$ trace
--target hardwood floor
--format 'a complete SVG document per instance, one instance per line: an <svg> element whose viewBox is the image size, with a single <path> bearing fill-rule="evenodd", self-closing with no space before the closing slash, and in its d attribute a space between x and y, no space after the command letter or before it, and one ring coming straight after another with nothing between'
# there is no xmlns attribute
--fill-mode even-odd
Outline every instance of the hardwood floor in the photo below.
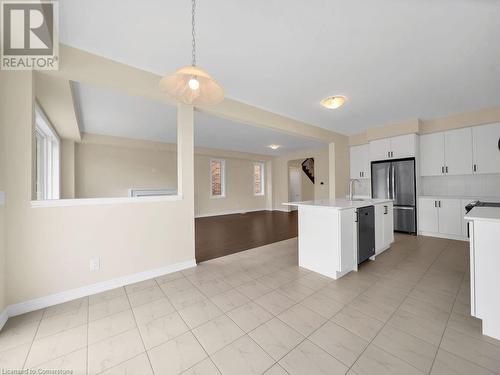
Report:
<svg viewBox="0 0 500 375"><path fill-rule="evenodd" d="M195 218L196 250L196 259L198 263L208 260L291 238L296 237L298 232L297 211L289 213L277 211L258 211L244 214L239 214L216 216L200 218Z"/></svg>

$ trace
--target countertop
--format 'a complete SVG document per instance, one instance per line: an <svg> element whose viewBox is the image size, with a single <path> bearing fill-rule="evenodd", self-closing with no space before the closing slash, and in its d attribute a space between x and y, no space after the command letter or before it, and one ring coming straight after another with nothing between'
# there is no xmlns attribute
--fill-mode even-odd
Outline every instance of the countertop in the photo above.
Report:
<svg viewBox="0 0 500 375"><path fill-rule="evenodd" d="M366 206L382 204L392 202L392 199L373 199L355 200L351 201L347 199L325 199L323 200L319 200L296 202L291 202L283 203L283 205L292 206L312 206L323 207L341 210L346 209L350 209L364 207Z"/></svg>
<svg viewBox="0 0 500 375"><path fill-rule="evenodd" d="M475 201L477 200L489 202L500 202L500 197L478 196L459 196L439 195L420 195L416 198L438 199L455 199L466 200Z"/></svg>
<svg viewBox="0 0 500 375"><path fill-rule="evenodd" d="M500 208L492 207L474 207L470 212L465 215L465 220L469 220L494 221L500 223Z"/></svg>

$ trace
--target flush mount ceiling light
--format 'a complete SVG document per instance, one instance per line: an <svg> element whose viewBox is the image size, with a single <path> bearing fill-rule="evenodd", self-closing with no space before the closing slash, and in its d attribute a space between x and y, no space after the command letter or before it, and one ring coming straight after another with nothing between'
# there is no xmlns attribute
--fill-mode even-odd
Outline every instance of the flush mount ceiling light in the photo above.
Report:
<svg viewBox="0 0 500 375"><path fill-rule="evenodd" d="M335 109L340 107L346 102L347 98L344 96L338 95L334 95L336 96L331 96L326 98L321 101L321 105L326 108L329 109Z"/></svg>
<svg viewBox="0 0 500 375"><path fill-rule="evenodd" d="M224 89L219 83L212 79L208 73L202 69L196 66L196 47L195 24L195 20L196 0L192 0L192 64L181 68L173 74L165 76L160 80L160 89L172 100L178 103L190 105L214 105L220 102L224 99Z"/></svg>
<svg viewBox="0 0 500 375"><path fill-rule="evenodd" d="M272 144L272 145L267 146L273 150L276 150L282 146L276 144Z"/></svg>

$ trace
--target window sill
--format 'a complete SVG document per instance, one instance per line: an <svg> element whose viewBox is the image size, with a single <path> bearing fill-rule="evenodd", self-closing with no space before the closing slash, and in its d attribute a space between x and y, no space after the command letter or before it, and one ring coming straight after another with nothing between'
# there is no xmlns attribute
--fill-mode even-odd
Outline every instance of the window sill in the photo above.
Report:
<svg viewBox="0 0 500 375"><path fill-rule="evenodd" d="M149 203L158 202L177 201L182 200L182 195L171 195L167 196L158 196L136 197L99 198L66 199L54 200L31 200L31 208L58 207L82 206L103 205L115 204L134 203Z"/></svg>
<svg viewBox="0 0 500 375"><path fill-rule="evenodd" d="M222 199L227 197L225 195L215 196L211 195L210 198L211 199Z"/></svg>

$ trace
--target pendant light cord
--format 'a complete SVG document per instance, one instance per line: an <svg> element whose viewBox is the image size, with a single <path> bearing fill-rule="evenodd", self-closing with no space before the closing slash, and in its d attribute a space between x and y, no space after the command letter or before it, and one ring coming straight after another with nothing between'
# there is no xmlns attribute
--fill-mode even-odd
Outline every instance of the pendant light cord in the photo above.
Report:
<svg viewBox="0 0 500 375"><path fill-rule="evenodd" d="M196 44L195 25L195 16L196 4L196 0L192 0L192 66L196 66Z"/></svg>

